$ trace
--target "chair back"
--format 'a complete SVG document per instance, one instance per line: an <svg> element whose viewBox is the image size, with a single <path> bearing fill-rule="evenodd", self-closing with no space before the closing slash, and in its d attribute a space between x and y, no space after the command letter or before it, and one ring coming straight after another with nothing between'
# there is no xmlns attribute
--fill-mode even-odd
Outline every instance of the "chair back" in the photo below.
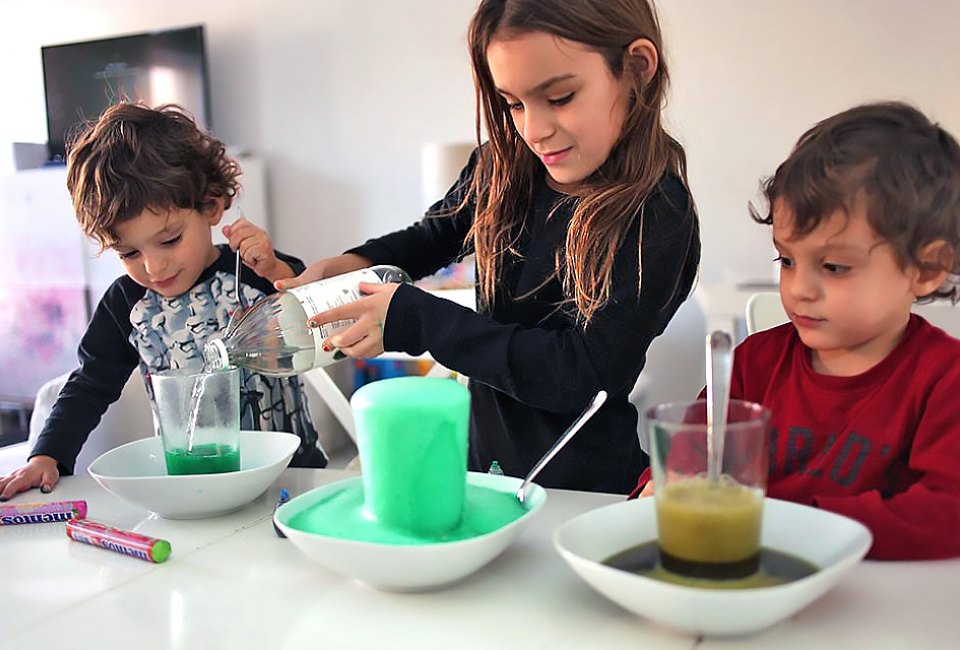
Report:
<svg viewBox="0 0 960 650"><path fill-rule="evenodd" d="M134 370L127 381L118 400L110 405L98 424L91 432L77 458L74 473L81 474L85 472L88 465L103 453L109 450L132 441L154 435L154 426L152 412L141 374ZM59 394L71 373L66 373L47 382L39 389L30 423L29 446L32 449Z"/></svg>
<svg viewBox="0 0 960 650"><path fill-rule="evenodd" d="M746 317L747 333L750 334L777 326L789 320L783 307L778 293L770 291L754 293L749 299L746 308ZM923 304L916 304L912 307L912 311L923 317L932 324L942 329L955 338L960 338L960 308L945 301L938 301L933 303Z"/></svg>
<svg viewBox="0 0 960 650"><path fill-rule="evenodd" d="M749 298L746 307L746 322L748 335L786 323L789 319L784 309L778 292L770 291L756 292Z"/></svg>

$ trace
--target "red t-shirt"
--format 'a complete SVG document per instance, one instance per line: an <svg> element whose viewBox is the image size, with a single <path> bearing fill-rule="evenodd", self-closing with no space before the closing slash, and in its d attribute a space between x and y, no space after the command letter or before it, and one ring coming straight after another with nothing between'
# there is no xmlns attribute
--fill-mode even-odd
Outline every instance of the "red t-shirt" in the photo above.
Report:
<svg viewBox="0 0 960 650"><path fill-rule="evenodd" d="M864 373L849 378L818 374L812 367L810 350L803 344L791 323L752 335L736 348L730 397L761 403L772 410L768 496L818 507L859 520L870 529L875 539L868 556L875 559L930 559L960 556L960 342L913 314L901 342L885 359ZM641 487L650 477L648 471L639 477Z"/></svg>

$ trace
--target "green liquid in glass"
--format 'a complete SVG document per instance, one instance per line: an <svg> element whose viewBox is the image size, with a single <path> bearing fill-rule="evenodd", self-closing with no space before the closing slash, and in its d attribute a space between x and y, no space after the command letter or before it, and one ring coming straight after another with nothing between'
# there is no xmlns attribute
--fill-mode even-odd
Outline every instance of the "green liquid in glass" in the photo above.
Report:
<svg viewBox="0 0 960 650"><path fill-rule="evenodd" d="M479 486L467 485L465 506L459 525L438 534L417 534L404 529L389 526L366 515L364 509L364 494L362 485L352 485L332 493L325 498L291 517L288 526L301 531L350 540L395 545L420 545L465 540L495 531L520 518L527 512L519 503L513 494Z"/></svg>
<svg viewBox="0 0 960 650"><path fill-rule="evenodd" d="M169 475L226 473L240 470L240 452L239 448L218 444L195 445L191 451L183 448L164 451L167 470Z"/></svg>

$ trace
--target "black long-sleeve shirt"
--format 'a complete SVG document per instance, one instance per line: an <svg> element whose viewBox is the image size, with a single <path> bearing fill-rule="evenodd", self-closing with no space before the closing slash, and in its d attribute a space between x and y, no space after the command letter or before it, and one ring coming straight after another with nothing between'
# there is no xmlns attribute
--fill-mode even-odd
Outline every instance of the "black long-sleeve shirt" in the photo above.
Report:
<svg viewBox="0 0 960 650"><path fill-rule="evenodd" d="M219 245L219 257L203 271L192 288L179 296L166 298L137 284L125 274L108 288L98 305L79 346L79 367L69 376L30 455L49 455L57 460L61 474L70 474L83 444L110 404L116 401L132 371L138 366L144 376L172 368L203 368L202 349L207 340L222 333L237 302L234 253L225 245ZM311 420L303 388L298 378L270 378L241 368L241 429L286 431L299 435L302 443L291 462L293 466L323 467L328 463ZM240 280L246 304L251 304L261 297L276 292L270 282L243 265ZM305 267L301 260L278 252L277 256L299 274ZM153 427L150 421L141 423L146 431Z"/></svg>
<svg viewBox="0 0 960 650"><path fill-rule="evenodd" d="M389 306L384 335L384 349L416 354L428 351L440 363L469 377L472 400L469 469L484 472L495 459L508 475L524 476L601 388L610 393L606 404L536 479L544 486L627 494L648 461L639 446L636 409L627 399L644 365L648 345L662 332L690 291L697 272L700 254L699 225L688 191L677 177L668 173L637 210L622 247L616 253L609 300L584 328L570 309L557 307L564 299L561 281L554 272L557 251L562 253L573 206L567 197L549 188L542 174L536 185L533 202L517 244L519 255L505 257L493 301L478 313L408 285L399 286ZM474 213L469 206L448 216L431 216L407 228L370 241L350 251L377 263L395 264L419 279L472 252L464 246ZM427 214L459 205L460 191L472 174L475 155L450 193ZM638 249L642 255L642 285L638 292Z"/></svg>

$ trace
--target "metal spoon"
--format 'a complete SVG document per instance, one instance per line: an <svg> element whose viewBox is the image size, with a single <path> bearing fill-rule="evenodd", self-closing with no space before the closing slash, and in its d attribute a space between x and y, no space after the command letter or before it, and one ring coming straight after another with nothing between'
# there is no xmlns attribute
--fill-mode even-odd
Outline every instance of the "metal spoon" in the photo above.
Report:
<svg viewBox="0 0 960 650"><path fill-rule="evenodd" d="M243 295L240 282L241 264L241 253L239 247L236 252L235 271L235 281L237 301L237 310L241 312L244 308Z"/></svg>
<svg viewBox="0 0 960 650"><path fill-rule="evenodd" d="M732 369L732 339L727 332L717 330L708 335L706 342L707 371L706 375L707 385L706 389L707 409L707 451L708 477L714 481L718 480L722 471L724 436L729 404L729 397Z"/></svg>
<svg viewBox="0 0 960 650"><path fill-rule="evenodd" d="M240 283L241 263L241 255L239 247L236 252L235 273L235 287L237 306L231 314L226 327L225 336L229 336L239 324L245 311L242 288Z"/></svg>
<svg viewBox="0 0 960 650"><path fill-rule="evenodd" d="M537 462L524 479L515 496L521 504L525 504L526 490L531 482L550 461L569 441L596 412L607 399L607 392L601 389L593 398L591 402L563 434Z"/></svg>
<svg viewBox="0 0 960 650"><path fill-rule="evenodd" d="M236 251L235 272L235 276L236 294L238 307L237 311L243 311L245 307L240 281L241 267L241 255L239 243ZM245 220L245 215L242 206L238 207L239 217L241 220Z"/></svg>

